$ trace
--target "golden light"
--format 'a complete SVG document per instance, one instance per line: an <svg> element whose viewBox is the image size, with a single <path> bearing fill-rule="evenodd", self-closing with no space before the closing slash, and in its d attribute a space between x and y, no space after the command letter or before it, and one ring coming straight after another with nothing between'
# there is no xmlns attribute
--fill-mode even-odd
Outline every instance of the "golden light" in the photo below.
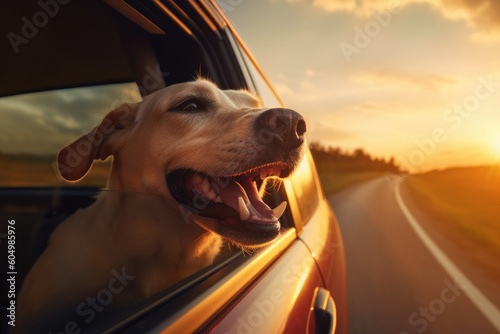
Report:
<svg viewBox="0 0 500 334"><path fill-rule="evenodd" d="M495 154L500 156L500 133L495 135L494 135L490 143L491 147L493 150Z"/></svg>

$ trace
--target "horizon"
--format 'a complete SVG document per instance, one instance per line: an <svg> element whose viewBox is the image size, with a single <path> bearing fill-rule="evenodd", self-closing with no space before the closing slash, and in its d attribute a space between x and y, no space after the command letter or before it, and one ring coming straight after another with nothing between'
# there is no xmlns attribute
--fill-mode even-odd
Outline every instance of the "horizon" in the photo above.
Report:
<svg viewBox="0 0 500 334"><path fill-rule="evenodd" d="M406 169L392 156L386 157L377 156L367 151L360 147L353 150L345 150L341 147L327 146L321 144L321 142L317 142L309 143L309 147L316 147L316 144L319 144L321 149L328 151L329 150L338 150L342 156L353 156L357 150L361 150L373 161L381 159L386 163L390 163L390 158L394 159L395 166L399 168L404 168L397 175L401 175L405 174L414 175L451 170L458 169L466 169L489 168L498 169L498 174L500 174L500 161L490 164L485 164L458 166L448 166L441 168L436 168L424 171L413 172ZM45 162L39 160L49 160L54 163L56 163L58 152L52 153L17 152L7 152L0 150L0 157L28 159L35 159L38 161L32 161L28 163ZM112 158L110 157L102 161L99 161L100 164L107 164Z"/></svg>

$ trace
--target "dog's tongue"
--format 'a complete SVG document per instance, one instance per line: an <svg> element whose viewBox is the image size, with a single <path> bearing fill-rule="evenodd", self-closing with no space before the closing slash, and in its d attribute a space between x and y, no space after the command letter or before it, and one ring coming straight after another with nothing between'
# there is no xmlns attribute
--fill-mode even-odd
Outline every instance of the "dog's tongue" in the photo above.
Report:
<svg viewBox="0 0 500 334"><path fill-rule="evenodd" d="M242 178L237 180L231 180L226 184L220 186L218 191L222 201L228 206L232 208L238 212L241 220L246 221L263 224L277 222L284 210L286 206L286 202L283 203L275 209L273 210L261 200L254 182L246 178Z"/></svg>

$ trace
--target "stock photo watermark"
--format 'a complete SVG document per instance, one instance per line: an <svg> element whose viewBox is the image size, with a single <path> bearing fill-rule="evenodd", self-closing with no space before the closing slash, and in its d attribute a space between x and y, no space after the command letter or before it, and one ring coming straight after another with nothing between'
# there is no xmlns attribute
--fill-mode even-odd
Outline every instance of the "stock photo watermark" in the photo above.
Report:
<svg viewBox="0 0 500 334"><path fill-rule="evenodd" d="M428 157L435 153L438 145L447 141L449 137L448 134L450 130L457 130L462 124L464 120L469 118L480 107L481 103L489 99L492 94L495 93L500 86L500 81L494 81L493 74L486 76L482 76L478 78L478 82L474 89L474 93L465 97L461 103L454 104L454 106L444 111L442 119L447 127L437 127L431 130L427 137L420 140L413 141L417 147L406 156L398 156L399 161L401 162L402 166L409 170L412 167L419 167L423 165Z"/></svg>
<svg viewBox="0 0 500 334"><path fill-rule="evenodd" d="M109 279L108 283L93 295L88 296L87 298L77 305L75 312L78 317L76 317L65 323L62 333L81 333L83 325L88 325L96 319L98 313L102 312L111 304L118 294L122 293L136 277L127 273L125 266L119 271L113 268L110 273L112 277Z"/></svg>
<svg viewBox="0 0 500 334"><path fill-rule="evenodd" d="M370 45L373 39L379 36L384 28L388 27L392 20L393 15L400 14L403 8L400 3L400 1L392 1L385 10L379 11L373 15L373 19L366 23L362 29L357 26L353 28L355 33L353 38L352 43L343 42L338 45L344 57L349 65L352 61L353 55L358 55L366 48Z"/></svg>
<svg viewBox="0 0 500 334"><path fill-rule="evenodd" d="M414 140L415 147L409 154L396 156L402 168L408 171L418 168L424 165L428 158L437 152L439 146L448 141L450 133L459 129L467 119L476 114L482 103L490 98L500 87L500 83L492 73L487 75L478 77L477 82L471 94L462 99L461 103L457 103L444 111L441 118L443 122L443 126L438 126L429 131L427 136L423 138ZM408 175L403 173L398 175L386 174L385 177L391 189L399 182Z"/></svg>
<svg viewBox="0 0 500 334"><path fill-rule="evenodd" d="M231 12L235 10L235 8L236 8L242 4L244 0L217 0L217 3L224 12Z"/></svg>
<svg viewBox="0 0 500 334"><path fill-rule="evenodd" d="M435 321L439 316L445 312L447 306L455 302L462 294L465 287L456 281L452 283L447 278L442 282L445 286L441 291L438 297L430 301L426 306L422 306L408 317L408 322L417 333L423 333L428 328L429 324ZM411 334L407 331L402 331L398 334Z"/></svg>
<svg viewBox="0 0 500 334"><path fill-rule="evenodd" d="M21 22L21 26L17 33L12 31L7 34L7 37L11 45L13 50L16 54L20 52L20 47L29 43L29 41L36 37L41 29L42 29L49 23L50 19L55 17L59 12L62 5L68 4L71 0L41 0L37 3L40 9L31 15L31 19L24 15L20 20Z"/></svg>

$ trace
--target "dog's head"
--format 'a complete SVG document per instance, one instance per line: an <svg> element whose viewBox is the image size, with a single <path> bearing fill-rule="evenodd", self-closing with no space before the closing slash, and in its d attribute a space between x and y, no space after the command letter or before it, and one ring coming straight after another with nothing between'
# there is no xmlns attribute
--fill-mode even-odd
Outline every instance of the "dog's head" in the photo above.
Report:
<svg viewBox="0 0 500 334"><path fill-rule="evenodd" d="M141 103L123 105L109 113L100 124L89 133L61 150L58 157L59 171L64 178L70 181L77 181L86 174L95 159L105 159L112 154L114 158L108 188L129 191L154 193L165 197L192 213L193 220L204 227L238 244L252 246L267 243L279 235L280 226L279 219L286 207L286 201L272 210L263 202L257 190L256 181L273 176L282 178L288 176L301 160L304 150L304 135L306 128L303 118L292 110L279 108L271 109L262 108L258 99L246 91L221 90L208 80L197 81L172 85L146 97Z"/></svg>

